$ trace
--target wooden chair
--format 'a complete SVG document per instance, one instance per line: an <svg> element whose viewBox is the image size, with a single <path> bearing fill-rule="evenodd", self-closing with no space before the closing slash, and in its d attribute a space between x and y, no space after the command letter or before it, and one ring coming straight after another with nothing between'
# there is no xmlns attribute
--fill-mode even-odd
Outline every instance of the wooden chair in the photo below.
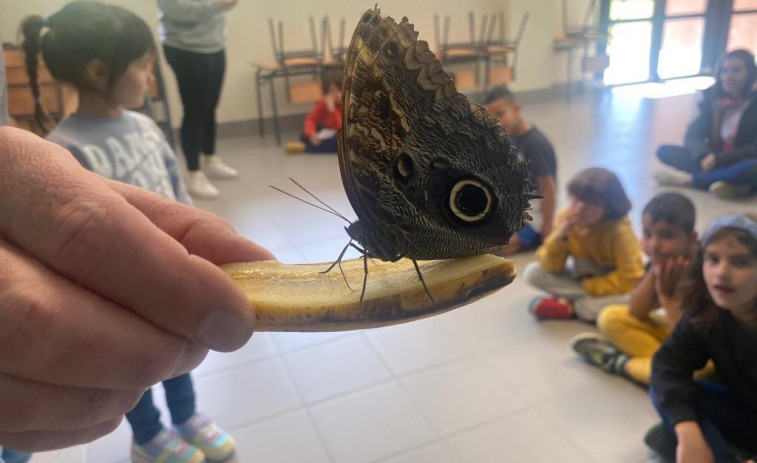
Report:
<svg viewBox="0 0 757 463"><path fill-rule="evenodd" d="M487 89L491 86L502 85L511 83L516 77L516 70L518 59L518 52L530 15L528 12L523 15L520 22L514 40L509 40L504 37L504 23L505 21L504 12L500 12L491 23L499 22L500 26L500 34L499 38L495 40L491 39L491 32L494 27L490 27L490 32L486 42L482 47L485 70L485 79L484 88Z"/></svg>

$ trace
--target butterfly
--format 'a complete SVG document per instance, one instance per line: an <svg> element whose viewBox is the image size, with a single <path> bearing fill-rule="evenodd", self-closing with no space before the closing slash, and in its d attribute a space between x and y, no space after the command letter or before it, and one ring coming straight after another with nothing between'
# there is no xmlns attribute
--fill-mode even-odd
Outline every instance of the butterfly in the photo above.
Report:
<svg viewBox="0 0 757 463"><path fill-rule="evenodd" d="M453 79L443 69L441 64L405 17L398 23L390 17L382 18L377 6L362 15L348 48L342 92L343 127L338 136L339 165L345 191L358 219L346 228L348 235L361 246L364 256L392 262L405 257L414 260L446 259L481 254L506 244L514 232L522 228L528 217L529 199L535 198L527 167L513 152L509 138L496 119L457 91Z"/></svg>

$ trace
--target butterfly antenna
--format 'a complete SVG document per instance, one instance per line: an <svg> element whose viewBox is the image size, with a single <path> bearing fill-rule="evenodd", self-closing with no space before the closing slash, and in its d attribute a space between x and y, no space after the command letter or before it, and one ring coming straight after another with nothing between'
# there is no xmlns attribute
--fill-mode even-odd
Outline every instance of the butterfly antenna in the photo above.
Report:
<svg viewBox="0 0 757 463"><path fill-rule="evenodd" d="M435 301L430 292L424 280L419 267L416 260L412 259L413 264L424 289L426 293L431 301L432 305L435 305Z"/></svg>
<svg viewBox="0 0 757 463"><path fill-rule="evenodd" d="M272 185L268 185L273 189L293 198L319 209L336 216L342 219L348 221L346 222L351 223L350 221L340 214L339 214L334 211L312 203L295 195L292 194Z"/></svg>
<svg viewBox="0 0 757 463"><path fill-rule="evenodd" d="M311 192L299 183L290 177L289 179L296 185L313 198L336 215L349 223L352 223L349 220L333 208L321 200Z"/></svg>

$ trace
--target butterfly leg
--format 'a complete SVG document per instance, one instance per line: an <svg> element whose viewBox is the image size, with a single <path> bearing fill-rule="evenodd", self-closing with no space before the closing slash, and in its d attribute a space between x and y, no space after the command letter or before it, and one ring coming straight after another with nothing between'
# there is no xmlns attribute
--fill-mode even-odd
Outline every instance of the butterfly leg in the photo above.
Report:
<svg viewBox="0 0 757 463"><path fill-rule="evenodd" d="M431 301L432 304L435 305L435 302L424 280L419 267L416 260L412 258L412 261L415 267L417 273L424 289L426 293Z"/></svg>
<svg viewBox="0 0 757 463"><path fill-rule="evenodd" d="M366 289L368 273L368 269L367 260L368 257L367 252L363 251L364 252L363 256L364 264L364 276L362 290L360 298L360 303L363 300ZM359 249L356 245L355 248Z"/></svg>
<svg viewBox="0 0 757 463"><path fill-rule="evenodd" d="M325 274L329 272L337 265L338 265L342 276L347 286L351 291L353 290L349 284L344 273L341 263L344 255L346 251L352 244L352 239L343 249L338 257L336 261L335 261L325 270L319 273Z"/></svg>

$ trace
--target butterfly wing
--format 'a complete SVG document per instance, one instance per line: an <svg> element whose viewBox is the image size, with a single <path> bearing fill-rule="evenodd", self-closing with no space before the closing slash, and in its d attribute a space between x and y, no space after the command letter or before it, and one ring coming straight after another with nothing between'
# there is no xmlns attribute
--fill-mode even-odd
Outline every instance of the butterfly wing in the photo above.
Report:
<svg viewBox="0 0 757 463"><path fill-rule="evenodd" d="M510 151L509 140L496 123L481 107L470 104L464 96L458 93L452 80L429 50L426 42L417 40L417 33L404 17L399 24L389 17L382 19L377 7L363 14L350 43L343 87L343 127L339 141L339 161L345 190L362 226L363 236L357 239L375 256L388 259L401 255L418 259L445 258L476 254L507 242L513 231L522 228L530 190L526 168ZM468 221L467 213L478 218Z"/></svg>

